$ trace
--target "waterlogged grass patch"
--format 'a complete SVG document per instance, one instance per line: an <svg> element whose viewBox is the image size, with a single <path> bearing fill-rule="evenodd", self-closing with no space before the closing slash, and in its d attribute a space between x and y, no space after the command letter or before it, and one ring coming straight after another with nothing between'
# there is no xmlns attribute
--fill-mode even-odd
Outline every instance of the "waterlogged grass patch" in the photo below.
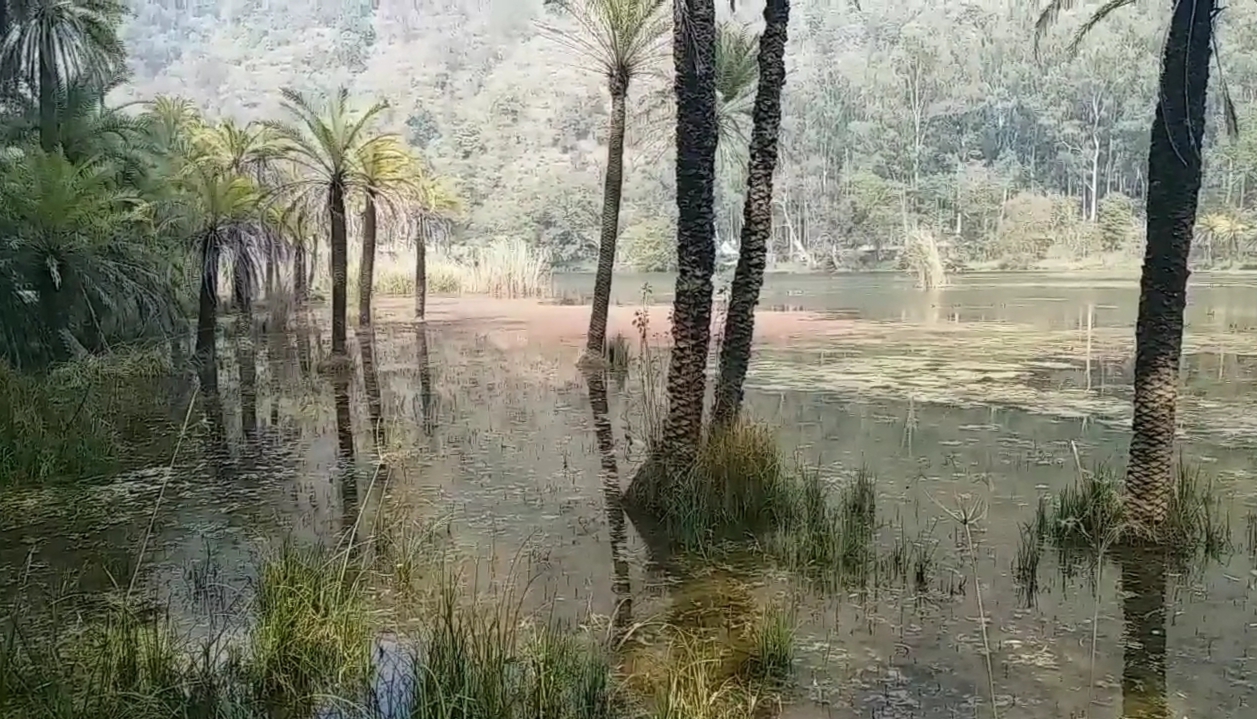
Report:
<svg viewBox="0 0 1257 719"><path fill-rule="evenodd" d="M1122 543L1131 529L1125 516L1123 476L1103 466L1093 471L1081 473L1075 482L1052 497L1040 499L1034 518L1022 526L1022 537L1013 571L1020 586L1027 591L1036 585L1041 553L1048 546L1058 551L1062 571L1072 576L1083 562L1093 563L1111 547ZM1153 538L1166 549L1178 568L1186 569L1220 559L1232 549L1229 521L1215 485L1197 470L1181 464L1176 474L1166 519Z"/></svg>
<svg viewBox="0 0 1257 719"><path fill-rule="evenodd" d="M696 549L711 542L726 539L744 539L775 527L792 502L790 494L797 487L782 469L775 434L765 426L741 420L726 427L715 429L706 437L693 464L678 471L672 471L656 463L649 463L640 470L624 498L631 511L659 525L659 531L671 543L687 549Z"/></svg>
<svg viewBox="0 0 1257 719"><path fill-rule="evenodd" d="M365 575L347 556L316 547L307 549L285 541L262 566L254 602L255 624L250 635L250 661L262 695L301 699L319 693L360 686L368 675L373 634L370 619Z"/></svg>

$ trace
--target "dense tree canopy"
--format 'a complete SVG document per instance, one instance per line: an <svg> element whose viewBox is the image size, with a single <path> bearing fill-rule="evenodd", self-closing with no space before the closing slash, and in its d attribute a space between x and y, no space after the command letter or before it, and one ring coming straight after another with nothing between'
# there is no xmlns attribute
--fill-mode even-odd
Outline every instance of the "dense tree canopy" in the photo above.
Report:
<svg viewBox="0 0 1257 719"><path fill-rule="evenodd" d="M1071 55L1065 51L1076 29L1096 9L1086 3L1062 16L1034 56L1034 27L1039 7L1019 0L914 0L856 8L844 0L799 1L789 51L771 260L821 266L870 262L903 242L905 226L926 228L951 241L959 258L1022 265L1048 257L1072 260L1137 246L1134 225L1124 218L1140 211L1156 66L1169 8L1146 2L1115 12ZM126 31L135 78L127 93L135 98L178 91L217 114L245 120L274 116L280 87L349 87L359 94L390 98L384 126L402 134L446 176L458 178L466 204L465 241L517 235L553 249L557 258L588 261L595 255L608 108L603 78L589 72L579 57L545 38L544 24L556 22L540 0L382 0L374 4L145 1L138 3ZM1202 229L1201 260L1242 263L1256 252L1249 214L1257 165L1257 136L1248 132L1231 141L1210 128L1203 216L1215 227L1243 227L1239 237ZM634 241L650 242L671 203L671 155L651 142L652 124L630 121L620 260L658 254ZM1219 19L1222 62L1243 125L1257 118L1257 8L1237 3ZM745 163L722 163L717 228L722 241L739 233ZM666 67L660 66L642 86L670 87ZM741 6L733 23L752 22L759 8ZM1106 231L1095 231L1103 213Z"/></svg>

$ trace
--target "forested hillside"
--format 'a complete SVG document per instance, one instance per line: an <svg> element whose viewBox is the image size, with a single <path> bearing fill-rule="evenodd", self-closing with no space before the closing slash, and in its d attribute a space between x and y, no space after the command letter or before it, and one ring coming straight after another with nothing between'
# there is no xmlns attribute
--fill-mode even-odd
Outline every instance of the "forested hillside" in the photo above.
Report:
<svg viewBox="0 0 1257 719"><path fill-rule="evenodd" d="M1139 2L1100 24L1071 57L1066 48L1077 27L1095 8L1088 5L1066 15L1035 55L1034 24L1039 8L1021 0L908 0L855 6L848 0L798 0L791 28L772 261L816 267L868 265L887 259L916 227L950 243L955 260L1021 267L1047 262L1135 262L1159 49L1169 7ZM519 236L549 248L557 261L587 261L595 254L607 110L605 81L541 28L564 21L535 0L136 0L124 37L132 57L133 81L120 100L181 94L213 113L249 120L275 115L281 86L326 90L345 84L356 94L389 100L385 124L402 133L440 173L457 184L468 209L457 240L474 243L499 236ZM1222 66L1242 124L1238 138L1225 138L1216 112L1208 141L1198 263L1233 266L1257 259L1257 223L1250 217L1257 162L1257 8L1239 2L1220 18ZM649 270L669 263L672 252L671 138L657 98L669 85L670 57L663 56L656 77L634 84L620 262ZM745 142L722 153L717 230L723 242L737 241ZM755 24L759 7L745 2L735 23Z"/></svg>

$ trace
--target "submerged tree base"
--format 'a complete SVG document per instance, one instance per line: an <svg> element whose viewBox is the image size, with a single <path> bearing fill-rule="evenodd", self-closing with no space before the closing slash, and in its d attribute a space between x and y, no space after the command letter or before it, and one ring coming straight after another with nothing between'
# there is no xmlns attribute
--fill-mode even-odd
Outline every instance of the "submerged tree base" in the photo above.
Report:
<svg viewBox="0 0 1257 719"><path fill-rule="evenodd" d="M1015 576L1023 587L1037 586L1038 567L1043 548L1050 547L1057 551L1062 572L1071 577L1083 563L1092 563L1112 549L1127 552L1159 551L1164 553L1171 566L1179 570L1189 570L1209 561L1217 561L1232 549L1229 521L1213 483L1193 468L1180 464L1172 494L1166 522L1154 530L1135 526L1128 521L1122 477L1106 468L1081 473L1075 482L1052 497L1041 497L1034 518L1022 526L1022 539L1014 567Z"/></svg>

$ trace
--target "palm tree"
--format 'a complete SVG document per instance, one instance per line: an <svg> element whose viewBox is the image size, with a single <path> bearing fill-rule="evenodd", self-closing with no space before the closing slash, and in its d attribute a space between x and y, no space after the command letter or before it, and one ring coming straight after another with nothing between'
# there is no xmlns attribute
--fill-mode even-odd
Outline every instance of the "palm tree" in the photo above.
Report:
<svg viewBox="0 0 1257 719"><path fill-rule="evenodd" d="M766 266L767 244L772 228L773 175L776 166L781 115L781 96L785 81L784 55L790 6L789 0L767 0L764 12L765 28L760 40L758 82L755 99L746 196L739 258L729 296L713 410L713 425L728 424L738 417L743 396L743 385L749 365L754 329L754 309L757 304Z"/></svg>
<svg viewBox="0 0 1257 719"><path fill-rule="evenodd" d="M0 308L5 318L0 335L0 354L16 366L37 366L106 348L110 334L116 339L120 330L150 327L167 332L173 325L177 304L166 249L156 241L152 207L133 190L117 185L116 167L106 162L70 163L60 152L46 153L36 148L0 160Z"/></svg>
<svg viewBox="0 0 1257 719"><path fill-rule="evenodd" d="M415 244L416 250L415 287L415 314L417 319L421 321L425 319L427 286L426 277L426 255L427 247L440 227L448 228L449 222L453 215L461 210L461 202L452 189L431 174L421 172L419 206L417 213Z"/></svg>
<svg viewBox="0 0 1257 719"><path fill-rule="evenodd" d="M211 370L214 359L217 324L217 291L220 265L226 260L234 264L250 264L257 253L262 229L260 208L261 192L250 179L227 171L208 162L192 163L178 180L184 195L183 225L188 236L196 243L200 257L200 269L196 353L203 372ZM210 379L206 391L216 391L216 382L212 372L202 377Z"/></svg>
<svg viewBox="0 0 1257 719"><path fill-rule="evenodd" d="M588 60L594 62L606 76L611 100L611 111L598 262L586 350L589 357L601 357L604 353L612 276L615 260L622 190L624 141L628 92L632 79L656 61L662 49L668 24L663 12L664 0L552 0L556 5L576 21L578 28L573 32L548 29L550 34Z"/></svg>
<svg viewBox="0 0 1257 719"><path fill-rule="evenodd" d="M382 209L394 220L403 216L402 205L406 200L417 196L420 191L416 181L417 169L415 161L399 137L386 134L358 148L354 184L361 190L364 202L363 215L363 240L359 279L359 325L364 326L371 324L371 306L379 213Z"/></svg>
<svg viewBox="0 0 1257 719"><path fill-rule="evenodd" d="M1146 531L1156 528L1166 517L1174 481L1177 387L1181 353L1189 257L1197 213L1202 174L1202 148L1216 0L1179 0L1175 5L1163 51L1158 97L1151 133L1146 207L1147 237L1137 323L1132 432L1126 478L1126 499L1132 524ZM1073 6L1073 0L1054 0L1042 14L1036 29L1042 35L1062 11ZM1114 10L1135 0L1110 0L1084 25L1071 46L1076 46L1083 35ZM1234 111L1226 101L1229 130L1234 128Z"/></svg>
<svg viewBox="0 0 1257 719"><path fill-rule="evenodd" d="M340 357L346 356L347 265L348 259L346 217L346 199L354 182L355 158L365 145L378 141L379 137L367 137L367 127L388 105L379 101L360 113L350 110L348 90L341 88L321 109L301 93L291 89L283 89L284 108L292 117L292 124L273 122L267 124L285 146L285 156L305 174L283 187L299 202L317 197L330 216L332 293L332 353Z"/></svg>
<svg viewBox="0 0 1257 719"><path fill-rule="evenodd" d="M102 87L125 66L125 50L117 31L127 7L117 0L17 0L11 4L12 22L0 47L0 67L7 68L6 79L19 78L38 93L41 145L48 152L57 146L57 124L56 105L58 88L80 79Z"/></svg>
<svg viewBox="0 0 1257 719"><path fill-rule="evenodd" d="M281 156L283 147L270 129L256 122L242 127L229 118L215 125L199 127L194 136L196 162L210 162L227 174L249 178L260 189L271 173L272 164ZM246 256L233 263L233 301L237 309L247 317L251 316L255 288L259 283L261 261L251 262L252 256ZM267 292L273 291L273 274L278 239L266 224L260 224L261 233L258 238L261 244L258 260L265 256L267 266Z"/></svg>
<svg viewBox="0 0 1257 719"><path fill-rule="evenodd" d="M715 158L718 144L717 103L715 62L716 24L714 0L679 0L674 15L673 51L676 70L677 120L676 192L678 211L678 277L676 282L672 328L673 344L667 381L668 410L664 425L661 450L670 462L691 462L702 434L706 360L709 346L715 256L714 203Z"/></svg>

